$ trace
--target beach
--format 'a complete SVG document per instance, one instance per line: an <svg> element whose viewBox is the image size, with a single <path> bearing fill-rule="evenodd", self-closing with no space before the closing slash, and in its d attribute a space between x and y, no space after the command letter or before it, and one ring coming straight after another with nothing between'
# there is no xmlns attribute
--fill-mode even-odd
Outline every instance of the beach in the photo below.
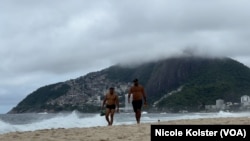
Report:
<svg viewBox="0 0 250 141"><path fill-rule="evenodd" d="M3 141L150 141L151 131L151 125L209 125L250 125L250 118L246 117L227 117L225 118L211 118L189 119L176 120L166 121L158 121L150 123L133 124L129 125L123 124L125 125L102 126L82 128L71 128L67 129L63 128L53 129L48 129L32 131L22 132L13 132L0 135L0 140Z"/></svg>

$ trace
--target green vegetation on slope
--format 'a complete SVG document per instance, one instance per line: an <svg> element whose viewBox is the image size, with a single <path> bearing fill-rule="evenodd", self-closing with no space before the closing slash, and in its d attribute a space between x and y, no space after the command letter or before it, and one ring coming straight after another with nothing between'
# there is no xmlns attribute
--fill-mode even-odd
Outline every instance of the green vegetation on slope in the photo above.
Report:
<svg viewBox="0 0 250 141"><path fill-rule="evenodd" d="M109 82L123 82L127 83L132 81L134 78L138 78L140 82L145 88L148 98L148 103L153 105L153 103L169 93L182 87L182 90L176 93L169 95L158 103L157 108L159 110L177 112L181 110L196 111L201 110L204 105L215 104L216 99L222 99L228 102L240 102L240 97L243 95L250 95L250 69L242 64L229 58L218 58L210 59L212 58L189 57L181 57L179 58L173 58L142 64L138 66L130 67L115 65L98 72L99 76L105 75ZM19 113L26 112L39 112L39 110L47 109L53 111L69 111L78 110L83 112L98 111L98 107L94 105L90 105L83 103L76 105L46 105L47 102L66 94L73 87L63 82L40 88L28 96L15 107L12 111ZM78 79L79 86L85 87L83 79ZM91 81L88 80L88 85L92 85ZM97 72L92 72L92 74L97 74ZM91 80L92 78L87 79Z"/></svg>

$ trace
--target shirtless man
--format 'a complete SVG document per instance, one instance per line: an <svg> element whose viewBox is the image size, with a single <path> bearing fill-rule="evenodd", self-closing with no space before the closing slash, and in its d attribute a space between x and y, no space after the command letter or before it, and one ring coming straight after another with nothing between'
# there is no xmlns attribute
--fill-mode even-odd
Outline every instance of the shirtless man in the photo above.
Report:
<svg viewBox="0 0 250 141"><path fill-rule="evenodd" d="M105 103L106 105L106 112L105 117L107 121L109 126L112 126L113 122L114 112L115 114L115 110L116 108L118 113L119 111L119 100L117 95L114 91L114 89L112 86L109 90L109 91L105 96L103 102L102 108L103 110Z"/></svg>
<svg viewBox="0 0 250 141"><path fill-rule="evenodd" d="M144 100L144 105L148 104L146 102L146 94L145 94L143 86L139 85L138 80L139 79L136 79L132 82L134 82L134 85L130 88L128 96L128 103L130 103L130 98L131 94L133 94L133 98L132 102L134 113L135 111L135 117L138 125L139 124L140 124L141 113L141 109L143 102L143 98Z"/></svg>

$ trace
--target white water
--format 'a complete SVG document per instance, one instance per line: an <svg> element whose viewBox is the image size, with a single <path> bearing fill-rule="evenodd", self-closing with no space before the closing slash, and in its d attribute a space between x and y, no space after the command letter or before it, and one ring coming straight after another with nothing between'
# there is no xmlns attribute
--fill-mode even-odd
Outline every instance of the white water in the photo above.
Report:
<svg viewBox="0 0 250 141"><path fill-rule="evenodd" d="M102 126L106 125L106 123L105 119L98 114L91 116L93 117L80 118L78 114L76 112L72 112L74 113L66 115L64 114L60 114L52 118L40 120L40 121L33 122L25 124L11 124L0 120L0 134L4 133L13 132L20 131L18 132L27 131L32 131L44 129L48 129L65 128L83 127Z"/></svg>
<svg viewBox="0 0 250 141"><path fill-rule="evenodd" d="M107 123L104 116L100 116L99 114L84 114L76 112L73 112L69 114L56 114L52 116L47 116L50 114L33 114L32 120L28 120L22 123L22 118L18 115L8 115L9 117L4 119L4 121L2 117L5 115L0 115L0 134L12 132L34 131L37 130L46 129L69 128L82 128L86 127L105 126L107 125ZM181 114L159 113L149 113L143 112L141 120L142 123L151 122L157 122L158 120L165 121L180 119L192 119L205 118L226 117L250 117L250 112L234 113L225 112L211 113L185 113ZM114 119L114 125L129 124L134 124L135 122L134 113L116 113ZM22 115L28 117L32 115Z"/></svg>

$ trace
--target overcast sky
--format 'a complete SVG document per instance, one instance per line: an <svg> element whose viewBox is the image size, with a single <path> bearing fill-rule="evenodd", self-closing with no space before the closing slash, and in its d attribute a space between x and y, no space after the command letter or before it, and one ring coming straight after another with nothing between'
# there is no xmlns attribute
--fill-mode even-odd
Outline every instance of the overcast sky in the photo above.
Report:
<svg viewBox="0 0 250 141"><path fill-rule="evenodd" d="M135 0L35 0L0 0L0 58L1 62L0 69L0 113L6 113L15 106L29 94L42 86L75 78L82 76L90 72L98 71L117 63L145 62L163 57L167 57L190 53L205 56L225 56L230 57L250 67L250 0Z"/></svg>

